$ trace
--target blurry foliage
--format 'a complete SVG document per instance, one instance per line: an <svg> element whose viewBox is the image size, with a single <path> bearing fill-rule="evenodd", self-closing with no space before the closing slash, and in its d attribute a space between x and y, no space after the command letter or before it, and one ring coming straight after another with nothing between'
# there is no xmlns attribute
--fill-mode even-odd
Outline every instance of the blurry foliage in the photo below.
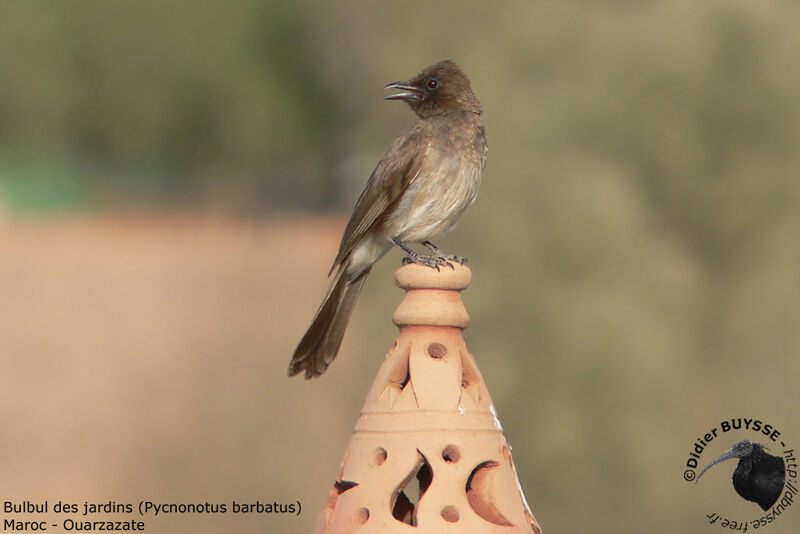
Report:
<svg viewBox="0 0 800 534"><path fill-rule="evenodd" d="M83 2L53 4L14 2L0 6L0 70L0 150L32 174L41 158L53 160L64 168L64 180L72 180L76 165L96 202L154 201L164 197L187 200L207 200L210 193L221 195L220 202L240 203L246 209L293 206L320 207L336 201L337 133L348 131L338 93L316 69L315 13L302 2Z"/></svg>

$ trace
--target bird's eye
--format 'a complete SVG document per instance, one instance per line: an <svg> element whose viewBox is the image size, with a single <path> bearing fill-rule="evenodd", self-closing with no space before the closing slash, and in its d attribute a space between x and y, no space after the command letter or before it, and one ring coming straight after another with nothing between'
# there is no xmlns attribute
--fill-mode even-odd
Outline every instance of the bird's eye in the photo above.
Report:
<svg viewBox="0 0 800 534"><path fill-rule="evenodd" d="M434 79L430 79L427 83L428 88L431 89L435 89L437 88L439 84L438 80Z"/></svg>

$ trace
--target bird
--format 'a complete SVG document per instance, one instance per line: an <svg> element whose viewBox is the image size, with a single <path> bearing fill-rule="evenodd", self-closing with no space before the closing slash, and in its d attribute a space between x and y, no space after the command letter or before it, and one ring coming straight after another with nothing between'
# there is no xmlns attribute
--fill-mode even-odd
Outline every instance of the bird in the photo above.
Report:
<svg viewBox="0 0 800 534"><path fill-rule="evenodd" d="M784 486L785 478L785 466L783 458L768 454L764 445L744 439L736 443L702 470L695 481L696 484L702 475L711 467L727 459L738 458L739 462L732 476L733 487L743 499L757 503L765 511L772 507L780 496Z"/></svg>
<svg viewBox="0 0 800 534"><path fill-rule="evenodd" d="M453 60L448 59L427 67L410 80L390 83L383 88L401 91L385 96L385 100L398 100L407 104L416 115L416 123L398 136L378 162L358 200L343 233L339 249L328 275L335 273L321 305L291 358L287 375L292 376L305 372L305 379L321 376L337 355L350 317L365 280L373 265L395 245L407 254L402 263L415 263L437 269L455 266L452 262L465 263L465 258L447 254L430 241L452 229L465 210L475 201L488 153L481 103L472 90L469 78ZM408 243L420 243L430 250L431 254L420 254L409 248Z"/></svg>

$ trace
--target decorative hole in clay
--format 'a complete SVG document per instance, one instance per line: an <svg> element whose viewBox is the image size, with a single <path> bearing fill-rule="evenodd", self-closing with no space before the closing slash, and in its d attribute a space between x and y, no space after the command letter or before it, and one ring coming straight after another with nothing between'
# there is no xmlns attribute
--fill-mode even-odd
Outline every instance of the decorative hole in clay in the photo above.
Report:
<svg viewBox="0 0 800 534"><path fill-rule="evenodd" d="M453 505L449 505L444 507L441 511L441 515L444 520L451 523L454 523L458 521L460 516L458 511Z"/></svg>
<svg viewBox="0 0 800 534"><path fill-rule="evenodd" d="M408 384L410 380L410 373L407 373L400 384L400 390L402 391Z"/></svg>
<svg viewBox="0 0 800 534"><path fill-rule="evenodd" d="M403 523L416 527L417 525L417 519L416 514L419 503L432 482L433 473L429 463L422 453L418 451L418 461L412 470L400 484L396 490L393 498L392 509L392 514L395 519ZM418 483L412 484L415 478Z"/></svg>
<svg viewBox="0 0 800 534"><path fill-rule="evenodd" d="M474 362L469 358L465 352L461 352L462 366L462 387L465 389L480 381L478 377L478 372L474 366Z"/></svg>
<svg viewBox="0 0 800 534"><path fill-rule="evenodd" d="M385 449L379 447L373 451L371 455L370 462L373 466L379 466L383 464L386 460L388 455Z"/></svg>
<svg viewBox="0 0 800 534"><path fill-rule="evenodd" d="M458 462L461 456L458 448L454 445L449 445L443 449L442 453L442 457L445 462L452 463Z"/></svg>
<svg viewBox="0 0 800 534"><path fill-rule="evenodd" d="M355 482L338 479L334 482L333 488L330 490L329 495L324 508L325 519L326 525L329 522L337 503L339 496L345 492L359 485Z"/></svg>
<svg viewBox="0 0 800 534"><path fill-rule="evenodd" d="M445 357L447 353L446 347L439 343L435 342L430 344L427 348L427 352L429 356L435 359L441 359Z"/></svg>
<svg viewBox="0 0 800 534"><path fill-rule="evenodd" d="M355 523L361 525L365 524L370 517L370 513L368 509L364 507L362 507L355 513L353 518Z"/></svg>
<svg viewBox="0 0 800 534"><path fill-rule="evenodd" d="M337 496L342 494L347 491L359 485L358 483L349 481L341 480L337 480L334 485L334 487L337 493Z"/></svg>
<svg viewBox="0 0 800 534"><path fill-rule="evenodd" d="M500 512L495 505L495 497L492 490L492 477L497 467L501 465L498 461L487 461L480 464L473 470L468 479L466 486L466 490L468 501L470 505L478 516L491 523L503 526L512 526L512 523Z"/></svg>

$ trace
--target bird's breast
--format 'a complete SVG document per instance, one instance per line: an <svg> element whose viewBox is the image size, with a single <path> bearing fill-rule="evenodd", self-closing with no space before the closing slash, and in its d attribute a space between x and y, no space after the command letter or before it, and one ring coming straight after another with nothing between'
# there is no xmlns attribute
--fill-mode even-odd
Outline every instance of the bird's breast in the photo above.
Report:
<svg viewBox="0 0 800 534"><path fill-rule="evenodd" d="M475 201L480 183L482 164L470 143L468 150L457 150L447 147L443 149L434 146L430 148L419 173L399 200L388 221L392 235L403 241L419 242L431 239L452 229L465 209Z"/></svg>

